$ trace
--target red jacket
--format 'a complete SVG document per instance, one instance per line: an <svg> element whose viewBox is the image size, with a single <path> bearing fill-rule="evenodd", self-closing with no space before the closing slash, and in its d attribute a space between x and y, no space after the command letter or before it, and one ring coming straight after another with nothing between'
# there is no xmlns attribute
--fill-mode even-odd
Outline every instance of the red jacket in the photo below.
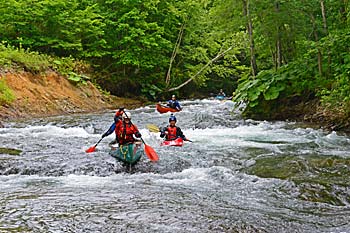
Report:
<svg viewBox="0 0 350 233"><path fill-rule="evenodd" d="M127 124L123 121L120 120L116 123L115 132L118 139L119 144L123 145L121 144L133 143L135 140L133 136L134 135L137 137L141 137L141 135L139 132L138 128L134 125L130 123Z"/></svg>

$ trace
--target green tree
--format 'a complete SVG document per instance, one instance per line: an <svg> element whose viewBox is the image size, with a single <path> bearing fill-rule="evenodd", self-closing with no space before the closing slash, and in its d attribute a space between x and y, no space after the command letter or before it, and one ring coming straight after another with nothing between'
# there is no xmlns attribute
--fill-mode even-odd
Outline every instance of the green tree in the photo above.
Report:
<svg viewBox="0 0 350 233"><path fill-rule="evenodd" d="M20 46L41 52L50 53L60 56L71 56L83 58L87 58L93 56L103 56L98 52L107 44L103 38L104 33L103 28L102 17L97 12L98 6L91 1L65 0L56 0L58 1L42 0L37 1L25 0L18 1L12 0L0 0L0 12L2 16L0 20L0 27L1 39L10 44Z"/></svg>

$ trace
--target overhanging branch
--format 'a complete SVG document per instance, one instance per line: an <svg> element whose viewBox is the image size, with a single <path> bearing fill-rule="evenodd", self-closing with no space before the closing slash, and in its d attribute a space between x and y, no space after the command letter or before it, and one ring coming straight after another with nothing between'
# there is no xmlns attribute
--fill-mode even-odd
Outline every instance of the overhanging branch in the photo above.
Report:
<svg viewBox="0 0 350 233"><path fill-rule="evenodd" d="M171 88L167 90L168 92L177 90L181 88L189 83L196 77L204 70L215 61L222 57L223 56L234 47L229 47L228 49L220 53L214 58L211 60L204 66L194 75L189 79L180 85L176 87L172 88Z"/></svg>

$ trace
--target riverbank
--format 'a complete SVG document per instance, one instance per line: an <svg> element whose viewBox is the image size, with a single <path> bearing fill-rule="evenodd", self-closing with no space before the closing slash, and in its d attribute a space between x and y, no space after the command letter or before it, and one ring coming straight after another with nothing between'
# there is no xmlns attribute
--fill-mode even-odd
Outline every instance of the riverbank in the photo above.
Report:
<svg viewBox="0 0 350 233"><path fill-rule="evenodd" d="M90 82L86 84L75 85L65 78L54 72L48 72L44 74L34 74L26 72L20 72L18 73L5 73L0 75L0 79L4 79L7 85L15 97L15 100L11 103L0 106L0 127L2 122L13 120L20 118L26 118L50 116L79 113L98 112L104 111L108 109L115 109L121 106L132 109L144 105L144 101L136 99L131 99L113 96L102 93L99 89Z"/></svg>
<svg viewBox="0 0 350 233"><path fill-rule="evenodd" d="M121 106L131 109L145 105L147 102L141 99L132 99L119 97L105 94L90 82L78 85L72 83L65 78L56 73L51 71L44 74L34 74L27 72L0 72L0 79L5 79L6 84L13 93L15 99L11 104L7 104L0 106L0 127L4 127L5 122L17 119L81 113L101 112L110 109L116 109ZM311 123L321 128L331 131L342 131L348 133L350 132L350 124L341 111L331 111L320 105L319 101L315 100L307 102L300 101L298 104L294 101L276 104L274 109L262 113L251 115L250 118L261 120L292 120ZM265 110L269 109L266 106Z"/></svg>
<svg viewBox="0 0 350 233"><path fill-rule="evenodd" d="M292 121L303 122L307 124L312 125L316 128L321 128L327 131L336 131L348 134L350 133L350 121L348 115L344 109L345 108L340 108L336 109L326 105L321 104L320 100L317 98L310 99L305 101L303 98L296 97L298 98L285 99L272 101L261 101L261 107L257 108L252 108L246 109L243 115L246 118L257 120L278 121Z"/></svg>

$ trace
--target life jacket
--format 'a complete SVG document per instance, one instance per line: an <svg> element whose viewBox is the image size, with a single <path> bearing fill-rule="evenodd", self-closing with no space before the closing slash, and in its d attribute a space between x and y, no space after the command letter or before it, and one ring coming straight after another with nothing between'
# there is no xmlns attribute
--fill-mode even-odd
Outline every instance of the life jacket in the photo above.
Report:
<svg viewBox="0 0 350 233"><path fill-rule="evenodd" d="M119 121L116 126L115 131L116 135L118 138L119 144L133 143L135 140L133 136L138 130L137 127L130 123L127 124L123 121Z"/></svg>
<svg viewBox="0 0 350 233"><path fill-rule="evenodd" d="M168 105L170 108L174 108L175 110L176 106L176 101L170 100Z"/></svg>
<svg viewBox="0 0 350 233"><path fill-rule="evenodd" d="M167 140L175 140L177 137L177 127L170 127L170 125L167 129L168 133L166 139Z"/></svg>

